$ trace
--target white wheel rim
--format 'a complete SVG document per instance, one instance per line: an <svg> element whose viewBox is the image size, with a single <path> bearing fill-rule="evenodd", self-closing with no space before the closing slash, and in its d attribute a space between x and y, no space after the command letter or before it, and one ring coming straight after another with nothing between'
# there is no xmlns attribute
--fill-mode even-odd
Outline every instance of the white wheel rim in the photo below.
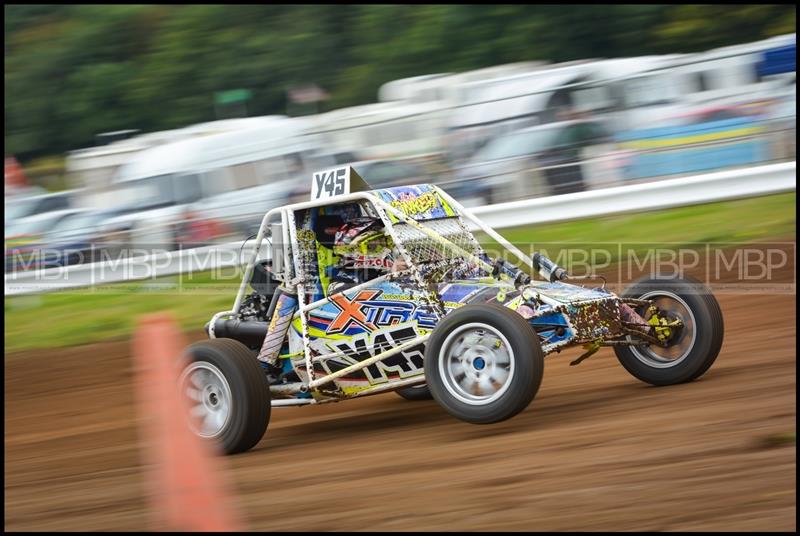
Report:
<svg viewBox="0 0 800 536"><path fill-rule="evenodd" d="M477 322L463 325L456 328L447 336L441 348L438 361L439 373L448 392L456 399L467 404L480 406L490 404L503 396L510 386L515 371L515 359L513 351L506 337L495 328L484 323Z"/></svg>
<svg viewBox="0 0 800 536"><path fill-rule="evenodd" d="M679 339L666 347L659 347L655 345L630 346L631 350L634 356L648 366L662 369L674 367L684 361L694 347L697 333L695 317L691 309L685 301L677 295L668 291L652 291L642 295L639 299L648 299L653 297L666 298L675 302L680 306L676 311L674 307L670 309L661 308L680 318L683 324Z"/></svg>
<svg viewBox="0 0 800 536"><path fill-rule="evenodd" d="M190 403L189 425L194 433L205 438L216 438L223 432L231 416L232 404L232 397L229 385L219 368L208 362L198 361L190 364L181 375L179 383L181 392L186 395Z"/></svg>

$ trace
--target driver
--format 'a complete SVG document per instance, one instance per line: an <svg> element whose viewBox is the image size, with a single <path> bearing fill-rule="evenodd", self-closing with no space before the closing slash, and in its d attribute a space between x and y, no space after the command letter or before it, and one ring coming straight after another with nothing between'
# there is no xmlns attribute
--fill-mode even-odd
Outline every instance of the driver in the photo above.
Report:
<svg viewBox="0 0 800 536"><path fill-rule="evenodd" d="M394 245L392 239L385 231L382 221L377 218L361 217L352 219L338 228L335 235L333 250L334 255L338 257L338 262L328 268L330 281L327 290L327 296L389 273L401 271L408 267Z"/></svg>

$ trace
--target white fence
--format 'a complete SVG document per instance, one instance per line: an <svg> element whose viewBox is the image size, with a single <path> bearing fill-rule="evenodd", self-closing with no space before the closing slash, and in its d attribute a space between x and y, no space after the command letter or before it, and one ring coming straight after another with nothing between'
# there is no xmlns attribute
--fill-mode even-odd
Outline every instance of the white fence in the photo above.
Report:
<svg viewBox="0 0 800 536"><path fill-rule="evenodd" d="M498 204L472 209L473 213L490 226L496 228L561 221L588 217L665 208L791 191L796 189L796 161L756 167L723 171L688 177L546 197Z"/></svg>
<svg viewBox="0 0 800 536"><path fill-rule="evenodd" d="M504 203L472 209L474 213L491 227L498 229L517 226L680 206L730 199L763 195L796 190L796 161L661 181ZM149 279L161 276L236 266L241 262L239 253L242 241L199 248L43 270L14 272L5 275L5 292L6 296L29 294L119 282Z"/></svg>

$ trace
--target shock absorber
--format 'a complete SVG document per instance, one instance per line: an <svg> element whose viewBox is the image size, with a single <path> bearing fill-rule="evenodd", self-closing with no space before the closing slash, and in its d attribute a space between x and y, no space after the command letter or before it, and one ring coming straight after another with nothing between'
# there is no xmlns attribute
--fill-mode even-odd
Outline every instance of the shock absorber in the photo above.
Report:
<svg viewBox="0 0 800 536"><path fill-rule="evenodd" d="M297 295L292 291L279 286L274 295L270 309L267 315L271 317L266 334L257 358L262 361L277 367L279 352L283 344L286 335L289 329L292 317L298 306Z"/></svg>
<svg viewBox="0 0 800 536"><path fill-rule="evenodd" d="M497 259L494 264L493 275L496 278L501 272L511 278L514 282L515 287L520 288L518 287L526 285L531 282L531 277L516 266L507 262L502 259Z"/></svg>
<svg viewBox="0 0 800 536"><path fill-rule="evenodd" d="M547 257L539 253L535 253L532 258L534 267L544 279L551 282L565 280L569 277L565 269L560 267Z"/></svg>

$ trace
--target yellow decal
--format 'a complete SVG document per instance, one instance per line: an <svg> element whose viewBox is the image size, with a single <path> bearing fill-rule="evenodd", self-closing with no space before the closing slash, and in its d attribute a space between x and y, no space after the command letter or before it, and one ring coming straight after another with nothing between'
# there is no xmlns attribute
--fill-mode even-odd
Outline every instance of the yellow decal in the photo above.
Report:
<svg viewBox="0 0 800 536"><path fill-rule="evenodd" d="M764 127L746 127L743 128L707 134L700 134L664 139L648 139L628 141L621 144L624 148L631 149L645 149L694 144L744 136L751 135L764 131Z"/></svg>
<svg viewBox="0 0 800 536"><path fill-rule="evenodd" d="M411 216L432 211L437 205L437 196L435 192L429 192L416 197L392 201L390 205L400 210L408 216Z"/></svg>

